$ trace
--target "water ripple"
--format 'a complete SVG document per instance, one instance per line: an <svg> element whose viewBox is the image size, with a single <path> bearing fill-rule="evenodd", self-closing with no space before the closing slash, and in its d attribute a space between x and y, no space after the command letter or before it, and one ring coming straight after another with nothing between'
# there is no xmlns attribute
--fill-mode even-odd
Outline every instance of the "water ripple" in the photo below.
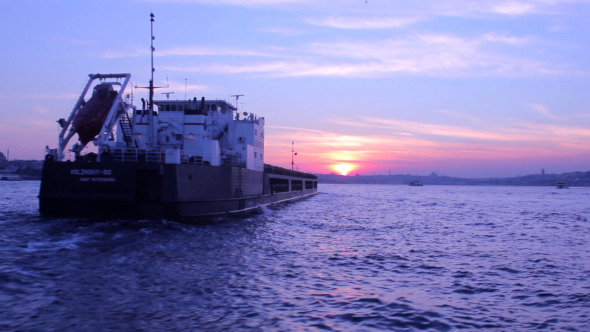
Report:
<svg viewBox="0 0 590 332"><path fill-rule="evenodd" d="M45 219L38 217L36 197L39 182L24 182L0 187L0 330L159 330L384 331L435 331L487 329L507 331L536 329L589 331L590 286L586 281L590 271L589 206L590 189L576 188L558 192L549 188L427 186L418 189L401 186L324 185L316 197L264 210L260 215L205 225L187 225L168 220L107 221L103 222L69 219Z"/></svg>

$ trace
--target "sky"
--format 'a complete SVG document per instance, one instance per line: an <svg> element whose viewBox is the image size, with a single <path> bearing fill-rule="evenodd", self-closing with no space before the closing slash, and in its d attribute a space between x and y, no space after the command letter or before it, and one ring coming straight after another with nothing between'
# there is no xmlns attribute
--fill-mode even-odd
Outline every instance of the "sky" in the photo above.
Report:
<svg viewBox="0 0 590 332"><path fill-rule="evenodd" d="M0 0L0 37L3 45L0 57L0 150L11 159L43 159L45 145L57 147L57 119L68 116L90 73L131 73L133 87L149 84L150 13L155 13L155 83L169 88L156 90L156 98L165 99L164 92L174 92L170 99L198 98L231 99L230 95L241 94L239 109L265 117L265 162L290 168L293 142L295 168L306 172L371 175L386 174L442 175L464 177L504 177L542 173L590 171L590 0L423 0L419 1L377 0L89 0ZM130 89L136 101L147 94L144 89Z"/></svg>

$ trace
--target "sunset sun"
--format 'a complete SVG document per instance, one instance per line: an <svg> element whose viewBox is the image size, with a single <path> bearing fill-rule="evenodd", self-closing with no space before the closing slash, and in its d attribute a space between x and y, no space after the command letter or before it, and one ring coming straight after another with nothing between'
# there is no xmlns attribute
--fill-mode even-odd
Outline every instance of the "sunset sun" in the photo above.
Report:
<svg viewBox="0 0 590 332"><path fill-rule="evenodd" d="M333 170L341 175L346 175L350 172L356 168L356 165L351 164L347 163L343 163L339 164L332 165Z"/></svg>

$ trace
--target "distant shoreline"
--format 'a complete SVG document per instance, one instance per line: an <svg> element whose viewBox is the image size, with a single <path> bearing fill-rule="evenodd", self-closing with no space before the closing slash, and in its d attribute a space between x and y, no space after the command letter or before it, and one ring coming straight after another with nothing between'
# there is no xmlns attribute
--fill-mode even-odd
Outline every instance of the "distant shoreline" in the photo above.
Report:
<svg viewBox="0 0 590 332"><path fill-rule="evenodd" d="M412 175L408 174L388 175L350 175L346 176L335 174L317 174L319 183L334 184L390 184L407 185L411 182L417 180L421 182L425 185L488 185L511 186L555 186L557 182L563 182L572 187L590 187L590 171L583 172L582 171L557 174L534 174L522 176L497 178L465 178L445 176L440 176L435 173L425 176ZM20 176L24 180L40 180L42 169L42 161L31 160L23 161L11 161L12 170L4 169L0 169L0 173L7 174L15 174Z"/></svg>
<svg viewBox="0 0 590 332"><path fill-rule="evenodd" d="M411 182L417 180L421 182L425 185L479 185L502 186L555 186L557 182L563 182L572 187L590 187L590 171L584 172L573 172L558 174L535 174L522 176L499 178L464 178L444 176L440 176L434 173L428 176L404 175L362 175L346 176L335 174L317 174L319 183L332 184L388 184L407 185Z"/></svg>

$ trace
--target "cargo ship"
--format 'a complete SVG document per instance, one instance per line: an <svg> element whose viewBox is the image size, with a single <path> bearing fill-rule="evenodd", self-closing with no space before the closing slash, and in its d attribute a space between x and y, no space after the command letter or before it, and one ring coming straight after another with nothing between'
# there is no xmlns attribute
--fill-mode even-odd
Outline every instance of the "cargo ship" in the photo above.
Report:
<svg viewBox="0 0 590 332"><path fill-rule="evenodd" d="M134 106L130 94L125 93L131 78L130 73L110 74L91 74L69 117L57 120L60 130L57 148L46 147L39 197L39 211L42 216L61 217L143 219L165 219L185 221L198 221L223 216L241 214L257 210L264 206L300 199L316 194L318 181L315 175L264 163L264 116L238 111L236 96L235 103L219 99L154 100L153 61L153 18L152 14L152 69L148 100L142 99L141 107ZM68 150L71 157L65 158ZM89 148L91 142L95 148Z"/></svg>

